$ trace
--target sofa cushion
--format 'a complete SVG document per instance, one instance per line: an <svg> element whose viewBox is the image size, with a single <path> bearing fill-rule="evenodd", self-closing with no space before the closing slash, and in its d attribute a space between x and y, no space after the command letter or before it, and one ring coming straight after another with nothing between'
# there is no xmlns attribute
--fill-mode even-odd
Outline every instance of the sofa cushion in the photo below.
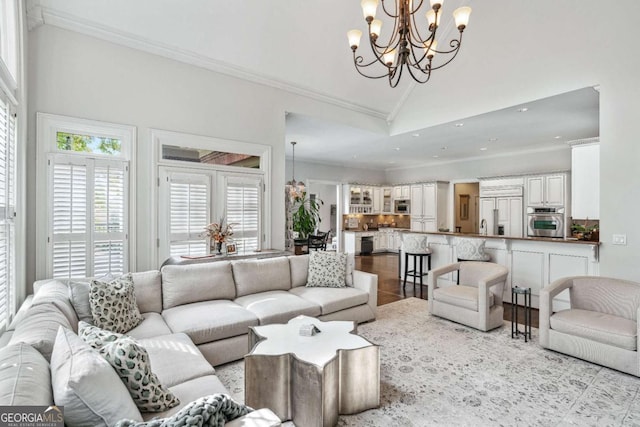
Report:
<svg viewBox="0 0 640 427"><path fill-rule="evenodd" d="M268 291L244 296L236 299L235 302L250 311L258 317L261 325L276 323L285 323L292 318L301 315L305 315L313 317L317 316L321 314L321 309L319 305L299 297L286 291Z"/></svg>
<svg viewBox="0 0 640 427"><path fill-rule="evenodd" d="M346 287L346 263L347 253L335 252L316 251L310 254L309 263L308 282L306 287L326 287L339 288Z"/></svg>
<svg viewBox="0 0 640 427"><path fill-rule="evenodd" d="M76 325L72 326L65 315L53 304L43 304L30 307L26 314L24 319L18 324L9 342L9 345L24 342L31 345L43 355L45 359L50 360L56 338L56 334L60 326L73 330L78 327Z"/></svg>
<svg viewBox="0 0 640 427"><path fill-rule="evenodd" d="M215 370L202 355L187 335L179 333L167 335L144 339L138 341L148 351L151 364L154 372L157 376L161 383L171 388L176 385L202 376L215 374ZM183 400L182 403L188 403Z"/></svg>
<svg viewBox="0 0 640 427"><path fill-rule="evenodd" d="M433 291L434 300L471 310L478 311L478 296L479 292L477 287L460 285L456 286L439 287ZM494 297L493 293L489 293L489 307L494 306Z"/></svg>
<svg viewBox="0 0 640 427"><path fill-rule="evenodd" d="M93 324L93 317L91 311L90 296L89 298L90 290L90 283L81 281L71 280L68 285L69 291L69 297L79 319L87 323Z"/></svg>
<svg viewBox="0 0 640 427"><path fill-rule="evenodd" d="M12 322L10 324L7 328L7 331L11 331L15 330L16 326L26 317L26 312L31 306L33 298L33 294L29 294L25 299L18 311L13 318Z"/></svg>
<svg viewBox="0 0 640 427"><path fill-rule="evenodd" d="M593 311L621 317L634 321L638 320L637 315L638 307L640 307L640 284L634 282L604 277L591 276L573 277L573 285L570 289L571 308Z"/></svg>
<svg viewBox="0 0 640 427"><path fill-rule="evenodd" d="M136 302L141 313L152 312L161 313L162 309L162 283L160 270L152 270L151 271L132 273L132 277L136 296Z"/></svg>
<svg viewBox="0 0 640 427"><path fill-rule="evenodd" d="M289 292L313 303L318 304L321 308L321 315L328 314L367 303L369 294L362 290L350 287L346 287L338 289L331 289L319 287L298 287L290 290Z"/></svg>
<svg viewBox="0 0 640 427"><path fill-rule="evenodd" d="M609 314L586 310L578 309L569 309L557 312L550 317L550 323L551 329L568 334L633 351L637 351L637 327L636 322L625 318Z"/></svg>
<svg viewBox="0 0 640 427"><path fill-rule="evenodd" d="M91 309L94 325L100 328L119 333L125 333L137 325L143 320L137 305L133 280L132 275L129 273L108 282L97 280L91 280L90 297Z"/></svg>
<svg viewBox="0 0 640 427"><path fill-rule="evenodd" d="M181 404L162 413L142 414L146 421L152 418L163 418L168 417L176 413L185 406L199 398L218 393L229 394L225 387L215 375L205 375L184 382L169 388L180 399Z"/></svg>
<svg viewBox="0 0 640 427"><path fill-rule="evenodd" d="M148 338L156 336L171 334L172 332L162 316L162 315L154 312L142 313L143 320L135 327L127 332L127 335L131 336L137 339Z"/></svg>
<svg viewBox="0 0 640 427"><path fill-rule="evenodd" d="M162 268L162 289L163 309L196 302L223 299L229 300L235 298L236 292L231 265L227 260L208 263L185 265L167 265Z"/></svg>
<svg viewBox="0 0 640 427"><path fill-rule="evenodd" d="M290 267L290 271L292 284L292 288L301 286L305 286L307 282L308 271L309 265L309 255L301 255L297 256L291 256L287 257L289 261Z"/></svg>
<svg viewBox="0 0 640 427"><path fill-rule="evenodd" d="M54 400L56 405L64 405L65 424L69 425L88 426L112 426L119 420L123 418L142 421L141 415L123 383L109 363L93 349L70 330L60 327L58 331L51 359L51 371Z"/></svg>
<svg viewBox="0 0 640 427"><path fill-rule="evenodd" d="M152 371L148 353L146 349L131 337L125 336L118 338L114 341L106 343L103 347L98 348L101 355L109 362L126 386L137 407L143 412L162 412L179 404L180 402L167 387L160 382L156 374Z"/></svg>
<svg viewBox="0 0 640 427"><path fill-rule="evenodd" d="M48 362L36 349L25 343L18 343L0 349L0 406L33 405L49 406L53 403L53 395L51 385L51 376Z"/></svg>
<svg viewBox="0 0 640 427"><path fill-rule="evenodd" d="M195 344L200 344L240 335L248 334L248 326L258 326L259 322L256 315L234 302L226 300L216 300L214 301L206 301L179 306L164 310L163 316L167 324L173 332L181 332L187 334Z"/></svg>
<svg viewBox="0 0 640 427"><path fill-rule="evenodd" d="M278 257L258 260L243 260L232 262L237 293L237 297L241 297L262 292L278 290L289 290L291 287L291 275L288 257Z"/></svg>
<svg viewBox="0 0 640 427"><path fill-rule="evenodd" d="M51 280L43 285L34 296L30 305L35 306L45 304L53 304L64 314L71 325L75 327L78 322L78 317L69 297L69 289L67 285L57 280Z"/></svg>

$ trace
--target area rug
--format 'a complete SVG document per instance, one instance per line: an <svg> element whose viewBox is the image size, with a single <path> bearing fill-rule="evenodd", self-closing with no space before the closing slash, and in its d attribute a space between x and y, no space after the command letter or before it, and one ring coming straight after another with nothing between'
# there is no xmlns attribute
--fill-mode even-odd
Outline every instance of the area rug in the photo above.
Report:
<svg viewBox="0 0 640 427"><path fill-rule="evenodd" d="M537 330L533 329L533 340L525 344L523 338L512 340L509 323L487 334L428 314L426 301L414 297L378 307L377 321L358 326L358 334L381 346L381 404L379 408L348 416L340 416L338 426L416 426L441 425L490 426L494 425L523 426L562 426L567 425L590 426L640 426L640 379L635 377L541 348L538 344ZM218 376L237 400L243 401L243 361L217 367Z"/></svg>

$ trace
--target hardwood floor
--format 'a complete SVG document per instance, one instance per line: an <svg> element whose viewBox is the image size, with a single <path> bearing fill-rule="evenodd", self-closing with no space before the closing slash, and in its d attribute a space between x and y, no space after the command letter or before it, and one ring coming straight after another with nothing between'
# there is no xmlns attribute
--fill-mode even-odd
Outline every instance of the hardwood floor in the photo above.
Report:
<svg viewBox="0 0 640 427"><path fill-rule="evenodd" d="M383 253L365 256L355 256L355 269L379 275L378 276L378 305L382 305L397 301L407 297L414 296L413 283L408 280L406 287L406 292L403 291L402 281L399 277L398 254ZM504 301L504 319L511 322L511 304ZM539 322L539 313L537 309L532 309L532 327L538 328ZM427 277L425 277L422 292L422 298L427 300ZM524 324L524 310L520 309L518 313L518 323ZM415 286L415 296L420 298L420 285Z"/></svg>

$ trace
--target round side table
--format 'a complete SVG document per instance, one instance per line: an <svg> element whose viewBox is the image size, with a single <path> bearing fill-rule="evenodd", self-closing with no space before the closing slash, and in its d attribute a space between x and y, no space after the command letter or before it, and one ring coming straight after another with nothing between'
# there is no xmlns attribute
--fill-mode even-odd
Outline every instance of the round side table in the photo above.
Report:
<svg viewBox="0 0 640 427"><path fill-rule="evenodd" d="M514 286L511 293L512 314L511 323L511 337L515 338L520 335L524 335L525 341L531 340L531 288L525 288ZM523 296L524 322L524 330L523 332L518 329L517 319L519 308L518 301L521 294Z"/></svg>

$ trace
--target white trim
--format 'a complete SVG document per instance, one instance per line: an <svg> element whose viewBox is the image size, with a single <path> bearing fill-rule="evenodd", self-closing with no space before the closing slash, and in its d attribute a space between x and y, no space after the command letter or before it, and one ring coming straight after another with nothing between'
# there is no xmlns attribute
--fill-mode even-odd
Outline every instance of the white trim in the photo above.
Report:
<svg viewBox="0 0 640 427"><path fill-rule="evenodd" d="M255 70L237 66L207 57L207 56L156 41L89 21L81 21L78 17L40 6L28 9L30 28L35 28L42 23L73 31L127 47L203 68L222 74L236 78L282 90L298 95L382 119L388 118L389 112L374 109L303 86L287 82Z"/></svg>
<svg viewBox="0 0 640 427"><path fill-rule="evenodd" d="M48 244L48 193L48 160L49 153L56 153L65 155L107 160L128 161L128 215L126 219L128 226L128 257L127 262L129 271L136 271L136 251L137 247L136 212L136 153L137 131L135 126L119 124L38 112L36 116L37 126L36 143L36 203L35 270L36 280L48 278L47 254ZM95 135L114 136L120 138L122 142L122 156L105 156L92 153L88 154L82 154L57 150L55 143L55 133L61 130L82 133L91 133Z"/></svg>

